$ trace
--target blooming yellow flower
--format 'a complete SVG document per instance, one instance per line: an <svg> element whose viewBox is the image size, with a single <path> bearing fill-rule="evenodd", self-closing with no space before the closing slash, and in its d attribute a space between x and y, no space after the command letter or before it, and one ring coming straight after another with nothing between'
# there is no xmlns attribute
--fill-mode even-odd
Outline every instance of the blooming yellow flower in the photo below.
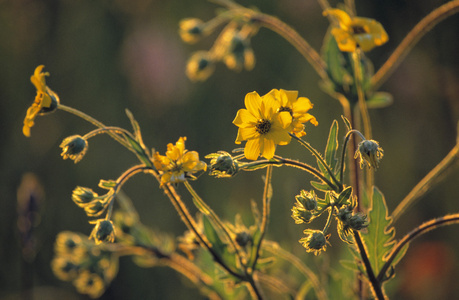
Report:
<svg viewBox="0 0 459 300"><path fill-rule="evenodd" d="M256 160L260 154L265 158L270 159L274 156L275 150L275 145L285 145L289 143L291 138L288 132L292 122L292 117L290 113L286 111L279 111L280 106L280 102L275 99L271 93L261 97L255 92L251 92L246 95L245 100L246 109L240 109L232 123L239 127L238 134L235 142L239 144L243 141L247 140L244 152L246 158L252 160Z"/></svg>
<svg viewBox="0 0 459 300"><path fill-rule="evenodd" d="M28 109L24 121L23 134L28 137L30 136L30 128L34 125L34 121L37 115L42 114L53 111L57 106L59 102L59 96L55 93L46 85L45 76L49 76L48 72L43 73L42 70L44 67L44 65L40 65L35 69L34 74L31 78L31 82L33 83L37 90L37 94L33 103Z"/></svg>
<svg viewBox="0 0 459 300"><path fill-rule="evenodd" d="M291 124L289 128L289 132L294 133L297 137L301 137L305 135L304 127L303 123L309 122L316 126L318 125L316 118L307 112L314 107L309 99L304 97L298 97L298 91L291 91L280 89L281 90L273 89L267 94L271 94L275 99L279 101L280 105L279 111L286 111L290 113L293 119Z"/></svg>
<svg viewBox="0 0 459 300"><path fill-rule="evenodd" d="M338 26L333 28L331 31L337 42L340 50L346 52L354 52L358 46L360 48L364 51L371 51L374 47L382 45L388 41L388 35L380 23L372 19L359 17L355 17L351 18L347 13L339 9L330 9L325 11L324 10L324 15L330 15L336 18L338 22Z"/></svg>
<svg viewBox="0 0 459 300"><path fill-rule="evenodd" d="M194 178L191 174L202 170L205 171L207 167L206 163L199 160L199 154L195 151L189 151L185 149L185 145L186 137L180 137L176 144L169 143L167 146L166 156L159 155L156 151L154 155L154 165L158 170L163 172L161 179L161 185L169 182L174 183L183 182L187 180L187 178Z"/></svg>

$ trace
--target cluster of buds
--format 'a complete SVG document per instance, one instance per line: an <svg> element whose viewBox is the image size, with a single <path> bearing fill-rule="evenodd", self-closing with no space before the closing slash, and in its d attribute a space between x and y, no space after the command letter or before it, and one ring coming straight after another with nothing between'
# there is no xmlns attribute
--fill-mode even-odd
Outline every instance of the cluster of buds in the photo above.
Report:
<svg viewBox="0 0 459 300"><path fill-rule="evenodd" d="M101 296L106 288L116 275L118 268L118 258L108 251L92 242L85 235L64 231L57 236L55 244L55 256L51 263L52 269L55 275L60 279L64 281L72 281L79 293L86 294L92 298L97 298Z"/></svg>
<svg viewBox="0 0 459 300"><path fill-rule="evenodd" d="M241 16L236 19L231 20L231 13L222 14L207 22L194 18L188 18L181 21L179 25L179 32L183 41L187 43L195 43L201 38L210 34L221 24L227 22L211 49L207 51L196 51L190 58L187 64L186 73L189 78L194 81L204 81L214 72L216 63L220 61L224 63L229 69L239 72L243 69L249 70L253 69L255 62L255 57L250 43L251 37L257 33L258 27L254 21L248 15Z"/></svg>

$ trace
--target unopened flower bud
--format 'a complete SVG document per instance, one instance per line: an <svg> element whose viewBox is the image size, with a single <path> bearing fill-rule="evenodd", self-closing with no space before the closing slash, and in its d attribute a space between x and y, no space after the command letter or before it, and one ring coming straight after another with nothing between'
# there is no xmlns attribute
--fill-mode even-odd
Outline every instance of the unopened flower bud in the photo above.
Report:
<svg viewBox="0 0 459 300"><path fill-rule="evenodd" d="M193 81L205 81L214 72L215 66L214 62L211 56L208 52L204 51L198 51L193 54L188 61L186 69L186 73L189 79Z"/></svg>
<svg viewBox="0 0 459 300"><path fill-rule="evenodd" d="M317 209L317 197L314 191L308 192L304 190L303 189L300 193L300 195L295 196L295 199L307 210L313 210Z"/></svg>
<svg viewBox="0 0 459 300"><path fill-rule="evenodd" d="M73 191L72 194L72 199L78 206L83 207L85 206L92 201L97 197L98 197L98 194L93 191L92 189L84 187L77 186Z"/></svg>
<svg viewBox="0 0 459 300"><path fill-rule="evenodd" d="M99 244L107 242L111 243L114 242L115 238L115 229L113 224L112 221L104 219L99 219L94 222L90 222L96 224L89 238L93 238L96 244Z"/></svg>
<svg viewBox="0 0 459 300"><path fill-rule="evenodd" d="M312 252L316 255L320 254L321 251L325 251L326 247L326 245L328 242L328 236L325 236L323 232L319 230L314 230L308 229L304 231L305 237L299 240L299 241L306 250L306 252Z"/></svg>
<svg viewBox="0 0 459 300"><path fill-rule="evenodd" d="M210 165L210 170L211 170L210 174L216 176L217 178L226 177L231 177L237 174L239 167L238 162L228 153L224 151L220 151L217 153L213 153L206 156L206 158L211 158Z"/></svg>
<svg viewBox="0 0 459 300"><path fill-rule="evenodd" d="M240 245L241 247L245 247L247 244L252 242L252 236L248 233L249 232L243 231L236 234L235 240L239 246Z"/></svg>
<svg viewBox="0 0 459 300"><path fill-rule="evenodd" d="M74 135L64 139L62 143L60 144L60 148L62 148L62 152L61 156L65 159L69 158L75 162L76 163L80 161L84 156L86 153L88 149L88 144L87 140L82 137L78 135Z"/></svg>
<svg viewBox="0 0 459 300"><path fill-rule="evenodd" d="M314 214L310 211L305 209L304 208L301 204L297 202L294 207L290 210L292 210L292 214L291 216L294 220L296 224L300 224L304 223L308 224L309 223L315 218Z"/></svg>
<svg viewBox="0 0 459 300"><path fill-rule="evenodd" d="M379 167L379 162L382 158L384 154L384 150L380 147L378 142L373 140L365 140L358 144L358 149L355 154L355 158L360 158L360 167L363 168L367 165L371 168L375 169Z"/></svg>
<svg viewBox="0 0 459 300"><path fill-rule="evenodd" d="M361 213L356 213L358 214L355 214L350 218L348 223L351 228L355 230L360 230L364 228L368 227L369 224L366 215Z"/></svg>

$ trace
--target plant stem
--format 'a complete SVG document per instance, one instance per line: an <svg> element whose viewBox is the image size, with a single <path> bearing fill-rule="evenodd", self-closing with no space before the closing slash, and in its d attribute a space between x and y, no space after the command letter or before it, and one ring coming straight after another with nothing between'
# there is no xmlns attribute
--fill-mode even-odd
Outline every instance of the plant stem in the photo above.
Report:
<svg viewBox="0 0 459 300"><path fill-rule="evenodd" d="M344 165L345 155L347 151L347 145L352 134L354 133L358 134L361 138L363 140L365 140L365 138L358 130L352 129L346 134L343 145L341 160L340 175L340 182L343 182L344 172Z"/></svg>
<svg viewBox="0 0 459 300"><path fill-rule="evenodd" d="M455 1L450 1L434 10L420 21L407 35L383 65L371 79L371 86L373 90L377 90L400 64L402 61L419 40L437 24L448 17L459 12L459 0L453 0Z"/></svg>
<svg viewBox="0 0 459 300"><path fill-rule="evenodd" d="M252 12L252 20L258 22L263 26L277 33L286 40L300 52L303 56L311 65L315 70L320 77L324 80L329 79L326 71L327 67L326 65L318 53L311 47L307 41L303 38L292 28L277 18L272 16L261 13Z"/></svg>
<svg viewBox="0 0 459 300"><path fill-rule="evenodd" d="M302 145L311 152L327 171L330 176L335 183L340 193L343 189L343 184L339 181L338 181L328 165L324 160L318 151L314 148L311 145L295 135L290 133L290 135L294 138Z"/></svg>
<svg viewBox="0 0 459 300"><path fill-rule="evenodd" d="M124 129L119 127L111 126L107 126L109 127L98 128L88 133L83 136L84 139L88 139L93 137L99 134L108 133L113 132L113 133L129 135L133 140L134 138L131 133Z"/></svg>
<svg viewBox="0 0 459 300"><path fill-rule="evenodd" d="M353 232L354 238L358 247L359 253L362 259L369 280L373 291L375 295L378 300L383 300L386 298L385 297L381 288L381 286L375 275L368 257L368 254L361 238L360 233L359 231L355 230L353 230Z"/></svg>
<svg viewBox="0 0 459 300"><path fill-rule="evenodd" d="M439 227L448 225L459 224L459 214L454 214L452 215L448 215L440 218L434 219L423 224L414 229L409 233L405 236L395 245L378 275L376 280L380 281L383 280L384 276L399 252L402 250L405 245L417 237L428 232L428 231L439 228Z"/></svg>
<svg viewBox="0 0 459 300"><path fill-rule="evenodd" d="M457 162L459 159L459 144L456 145L439 164L432 169L410 192L399 204L395 209L392 215L392 219L394 223L407 209L411 205L421 197L443 178L445 173L449 171L458 166Z"/></svg>

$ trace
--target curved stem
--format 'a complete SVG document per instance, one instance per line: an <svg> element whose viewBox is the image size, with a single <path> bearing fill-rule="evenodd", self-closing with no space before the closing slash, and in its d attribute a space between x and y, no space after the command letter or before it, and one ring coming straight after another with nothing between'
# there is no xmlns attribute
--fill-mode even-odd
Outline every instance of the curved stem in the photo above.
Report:
<svg viewBox="0 0 459 300"><path fill-rule="evenodd" d="M369 259L368 254L361 238L360 233L359 231L353 230L354 239L355 239L362 261L365 267L366 272L372 288L375 295L378 300L383 300L386 298L385 297L382 291L381 286L375 275L370 262Z"/></svg>
<svg viewBox="0 0 459 300"><path fill-rule="evenodd" d="M343 190L343 186L341 182L337 180L333 173L318 151L314 148L311 145L300 138L293 134L289 133L293 138L294 138L302 145L311 152L327 171L330 176L338 188L339 192Z"/></svg>
<svg viewBox="0 0 459 300"><path fill-rule="evenodd" d="M225 235L229 242L235 250L239 261L242 267L244 265L242 260L242 256L239 250L239 248L231 237L231 236L227 229L223 224L223 223L218 216L202 199L196 192L192 187L188 181L185 181L184 184L187 189L192 196L195 200L201 206L205 209L206 213L205 214L210 217L213 221L218 227Z"/></svg>
<svg viewBox="0 0 459 300"><path fill-rule="evenodd" d="M113 132L111 133L123 134L131 136L132 139L135 139L134 138L130 132L125 129L119 127L111 126L107 126L109 127L99 128L98 128L88 133L83 136L83 139L88 139L93 137L99 134L108 133Z"/></svg>
<svg viewBox="0 0 459 300"><path fill-rule="evenodd" d="M261 25L275 32L285 39L301 53L304 58L308 61L322 79L328 79L327 71L327 67L326 65L318 53L311 47L307 41L303 38L292 28L277 18L272 16L261 13L252 12L252 20L257 22Z"/></svg>
<svg viewBox="0 0 459 300"><path fill-rule="evenodd" d="M322 300L327 300L328 298L327 294L325 290L320 283L319 279L314 272L310 269L296 256L280 247L277 243L267 240L266 239L263 245L263 249L268 251L277 256L289 262L299 270L311 283L316 293L317 299Z"/></svg>
<svg viewBox="0 0 459 300"><path fill-rule="evenodd" d="M452 215L448 215L440 218L434 219L425 223L414 229L395 245L392 251L388 257L386 262L381 269L377 278L380 282L384 277L387 271L398 254L402 250L405 245L417 237L431 230L444 226L456 224L459 224L459 214L454 214Z"/></svg>
<svg viewBox="0 0 459 300"><path fill-rule="evenodd" d="M412 29L387 60L371 79L371 86L373 90L377 90L400 64L401 62L418 41L437 24L448 17L459 12L459 0L453 0L455 1L450 1L434 10L430 14L425 17Z"/></svg>
<svg viewBox="0 0 459 300"><path fill-rule="evenodd" d="M359 106L360 114L362 118L362 122L364 131L364 135L365 135L367 139L371 139L371 131L372 133L370 117L366 103L365 96L362 85L363 77L362 79L361 64L361 57L362 53L360 48L357 48L352 54L354 65L354 76L357 93Z"/></svg>
<svg viewBox="0 0 459 300"><path fill-rule="evenodd" d="M331 224L333 217L333 212L335 205L334 207L333 203L329 209L329 217L328 215L327 221L322 231L323 231L323 234L326 235L326 233L328 230Z"/></svg>
<svg viewBox="0 0 459 300"><path fill-rule="evenodd" d="M443 175L448 171L458 165L456 164L459 158L459 144L457 144L440 163L431 170L410 192L399 204L395 209L392 215L392 219L394 223L406 210L406 209L421 197L443 178L442 174Z"/></svg>
<svg viewBox="0 0 459 300"><path fill-rule="evenodd" d="M361 138L363 140L365 140L365 138L358 130L352 129L346 135L344 140L341 158L340 175L340 182L343 182L344 172L344 163L347 147L347 145L352 134L354 133L358 134Z"/></svg>

